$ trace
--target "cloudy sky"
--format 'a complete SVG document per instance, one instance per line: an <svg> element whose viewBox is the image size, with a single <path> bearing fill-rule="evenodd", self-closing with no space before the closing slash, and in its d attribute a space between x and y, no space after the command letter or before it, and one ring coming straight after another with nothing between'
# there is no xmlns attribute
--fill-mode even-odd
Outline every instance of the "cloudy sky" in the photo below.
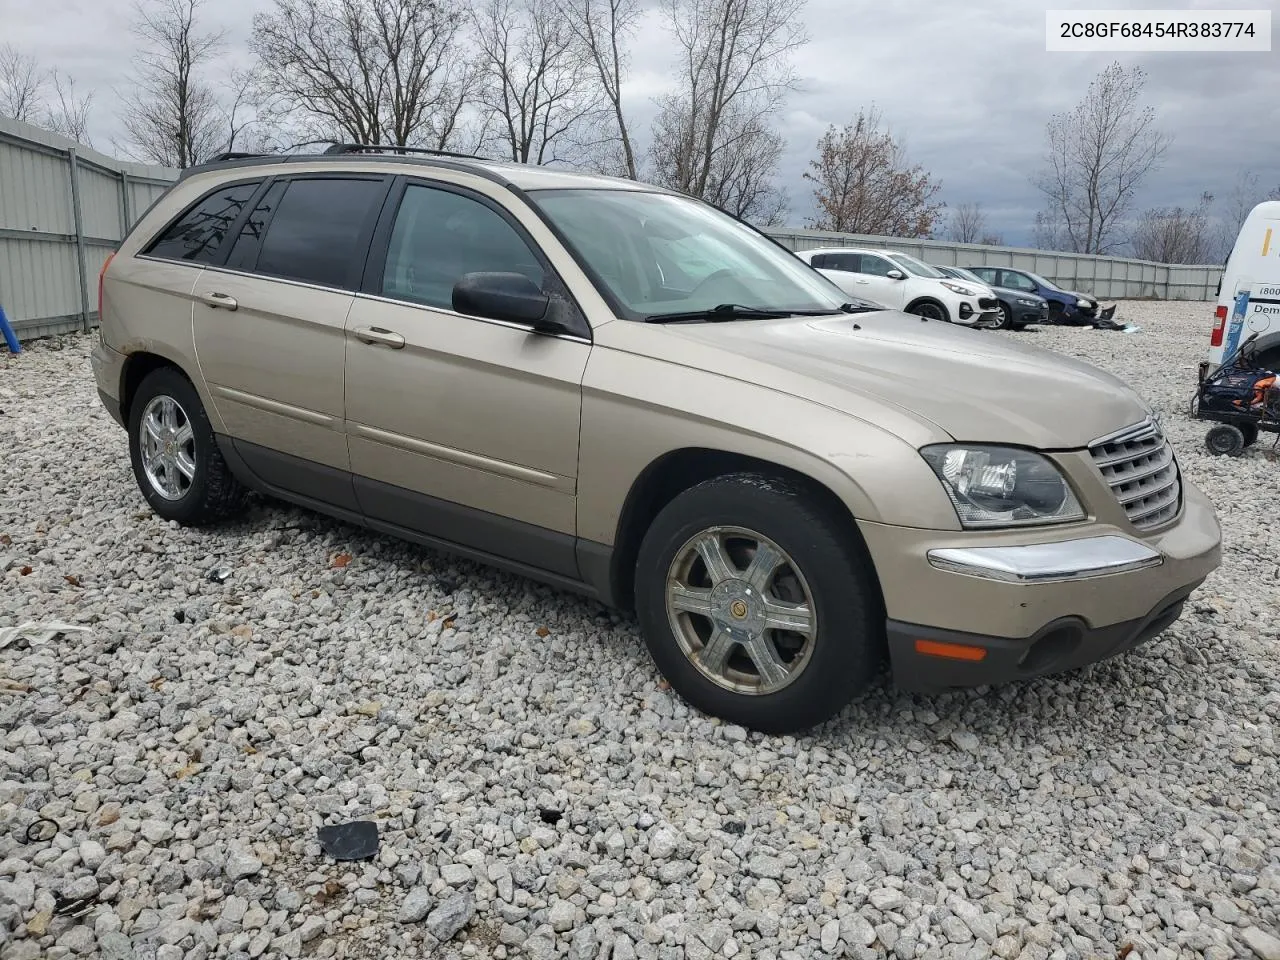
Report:
<svg viewBox="0 0 1280 960"><path fill-rule="evenodd" d="M1138 206L1193 204L1204 189L1225 197L1240 170L1254 170L1272 185L1280 182L1280 46L1270 53L1204 53L1092 54L1045 52L1045 9L1134 9L1158 6L1153 0L808 0L804 19L811 39L795 63L802 83L776 121L788 144L780 176L791 198L792 224L799 225L812 211L811 188L800 178L826 126L846 122L863 106L877 105L908 148L909 156L943 182L940 197L950 205L980 201L992 227L1010 243L1027 242L1039 197L1029 179L1042 161L1045 122L1053 112L1067 110L1083 95L1091 77L1114 59L1141 65L1148 73L1146 96L1173 142L1164 165L1143 187ZM92 134L96 146L108 153L118 132L113 94L128 78L132 46L125 0L1 0L4 40L67 72L95 95ZM635 129L644 134L654 111L652 99L666 89L671 46L657 13L647 16L633 44L631 80L625 91ZM227 30L227 65L242 65L253 13L270 7L271 0L213 0L205 7L209 27ZM1160 0L1165 6L1213 9L1265 8L1274 10L1277 0Z"/></svg>

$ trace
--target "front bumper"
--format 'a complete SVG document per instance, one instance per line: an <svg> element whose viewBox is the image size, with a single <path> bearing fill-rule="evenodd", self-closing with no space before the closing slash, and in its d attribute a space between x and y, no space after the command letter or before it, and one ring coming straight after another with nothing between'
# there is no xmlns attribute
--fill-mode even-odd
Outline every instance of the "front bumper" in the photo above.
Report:
<svg viewBox="0 0 1280 960"><path fill-rule="evenodd" d="M1036 530L953 533L859 523L879 575L886 608L890 658L896 682L909 691L994 683L1057 672L1109 657L1155 636L1178 617L1183 600L1221 563L1221 532L1212 506L1203 493L1183 477L1183 511L1172 524L1146 538L1106 522Z"/></svg>
<svg viewBox="0 0 1280 960"><path fill-rule="evenodd" d="M1025 305L1013 300L1011 306L1013 317L1013 324L1018 325L1041 324L1048 322L1049 312L1047 302L1037 305Z"/></svg>

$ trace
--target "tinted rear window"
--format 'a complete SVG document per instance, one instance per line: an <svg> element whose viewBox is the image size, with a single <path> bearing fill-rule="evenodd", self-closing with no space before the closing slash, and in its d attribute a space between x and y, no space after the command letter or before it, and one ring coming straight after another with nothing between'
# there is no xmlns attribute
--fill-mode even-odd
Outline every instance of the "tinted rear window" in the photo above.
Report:
<svg viewBox="0 0 1280 960"><path fill-rule="evenodd" d="M261 180L224 187L210 194L198 202L166 229L144 252L152 256L203 263L213 261L229 230L239 216L243 208L252 198Z"/></svg>
<svg viewBox="0 0 1280 960"><path fill-rule="evenodd" d="M328 286L353 288L357 285L366 254L367 239L385 191L384 181L334 178L294 180L289 184L269 225L256 262L256 272Z"/></svg>

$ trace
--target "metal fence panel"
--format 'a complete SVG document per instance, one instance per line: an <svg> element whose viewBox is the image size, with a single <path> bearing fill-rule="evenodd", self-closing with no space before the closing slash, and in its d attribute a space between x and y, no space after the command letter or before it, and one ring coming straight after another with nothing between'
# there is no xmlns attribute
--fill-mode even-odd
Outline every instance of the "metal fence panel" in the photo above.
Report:
<svg viewBox="0 0 1280 960"><path fill-rule="evenodd" d="M90 328L96 321L96 278L106 258L123 238L129 227L179 174L177 170L118 161L30 125L0 117L0 303L21 338Z"/></svg>

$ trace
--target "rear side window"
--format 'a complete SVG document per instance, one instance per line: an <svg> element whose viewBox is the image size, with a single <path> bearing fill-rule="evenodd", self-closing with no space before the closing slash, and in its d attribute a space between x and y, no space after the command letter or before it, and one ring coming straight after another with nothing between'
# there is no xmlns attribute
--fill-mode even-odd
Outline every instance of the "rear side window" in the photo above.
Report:
<svg viewBox="0 0 1280 960"><path fill-rule="evenodd" d="M827 267L828 255L826 254L816 254L809 260L812 267L824 269Z"/></svg>
<svg viewBox="0 0 1280 960"><path fill-rule="evenodd" d="M216 190L199 201L167 228L143 253L150 256L201 263L211 262L217 255L228 232L254 194L261 181L236 184Z"/></svg>
<svg viewBox="0 0 1280 960"><path fill-rule="evenodd" d="M367 241L385 192L385 181L341 178L309 178L290 181L267 225L254 268L255 272L319 285L353 289L358 283L367 251Z"/></svg>
<svg viewBox="0 0 1280 960"><path fill-rule="evenodd" d="M257 257L267 224L272 214L278 206L288 184L287 181L276 181L266 192L245 221L240 230L226 262L228 268L251 270Z"/></svg>
<svg viewBox="0 0 1280 960"><path fill-rule="evenodd" d="M541 288L546 274L525 240L505 218L481 201L449 191L410 184L405 190L390 238L382 285L383 295L451 310L453 285L466 273L494 271L522 273Z"/></svg>

